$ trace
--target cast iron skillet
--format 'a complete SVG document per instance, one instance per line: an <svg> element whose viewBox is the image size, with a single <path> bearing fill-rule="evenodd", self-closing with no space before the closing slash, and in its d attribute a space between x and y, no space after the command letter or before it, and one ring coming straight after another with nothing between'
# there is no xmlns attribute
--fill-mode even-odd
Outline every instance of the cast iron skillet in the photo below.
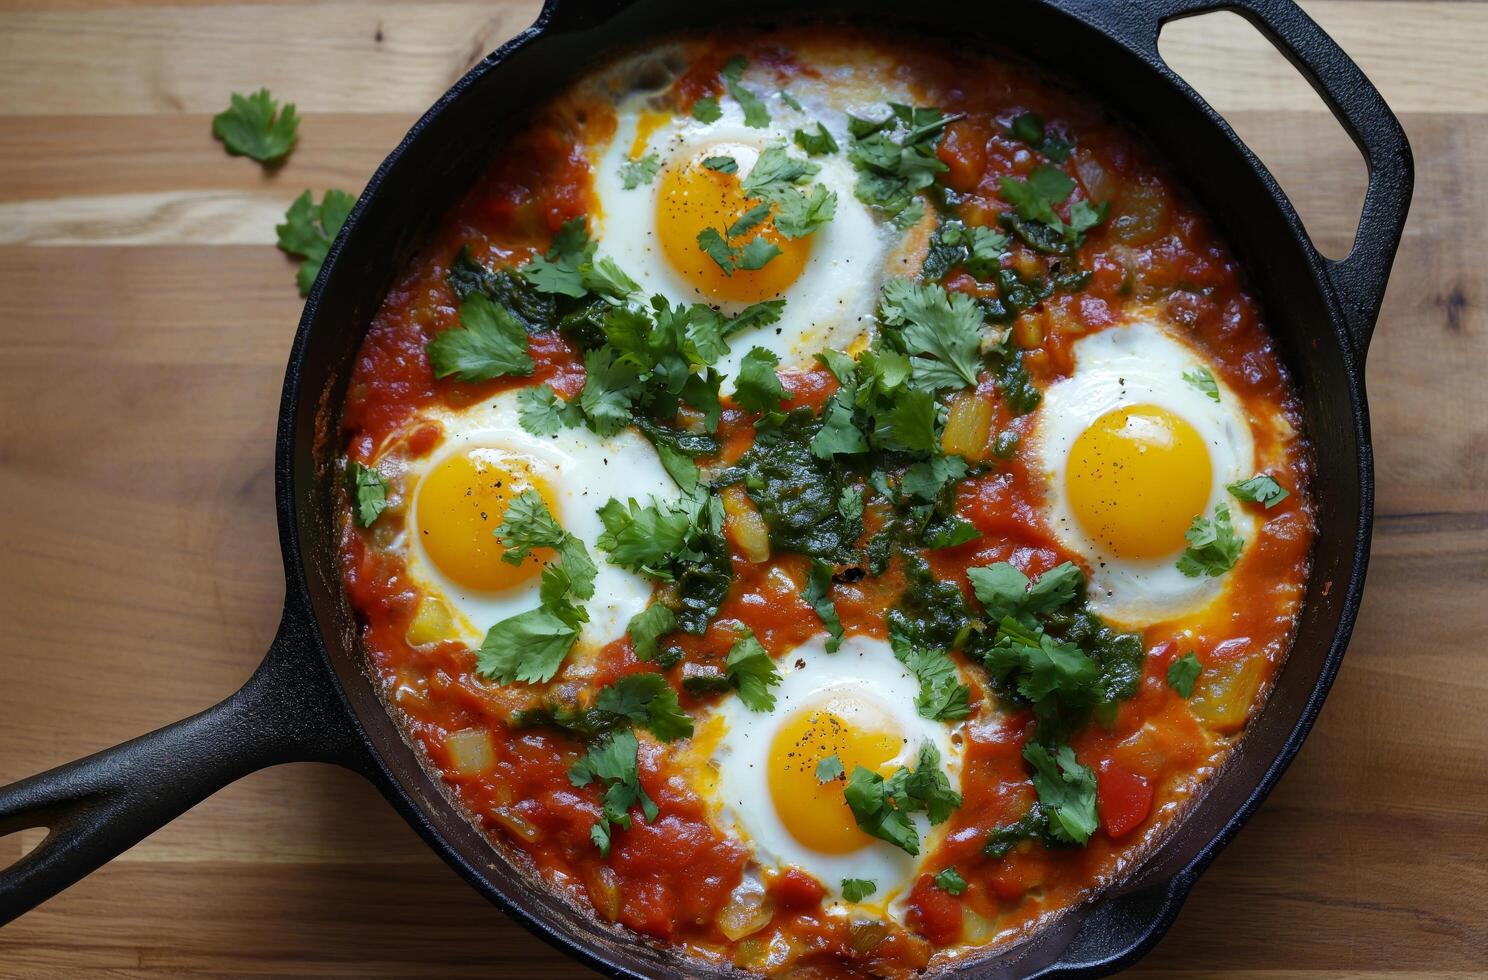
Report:
<svg viewBox="0 0 1488 980"><path fill-rule="evenodd" d="M983 976L1102 973L1134 961L1167 930L1195 879L1273 788L1310 728L1338 669L1359 606L1370 539L1374 487L1362 363L1408 208L1413 168L1405 135L1375 89L1336 45L1290 0L1010 0L980 5L950 4L908 16L896 0L826 0L809 12L928 32L961 41L1015 39L1021 53L1072 76L1147 135L1210 214L1245 265L1302 396L1318 469L1313 489L1320 525L1312 577L1293 651L1271 695L1226 771L1136 873L1011 950L960 965L959 972ZM282 623L264 661L240 691L200 715L0 790L0 834L47 826L44 843L0 874L0 923L8 922L84 876L232 780L271 764L309 760L338 763L367 776L438 853L471 884L539 936L597 969L622 977L678 973L678 960L576 911L505 859L452 803L403 738L368 678L338 581L332 508L339 403L352 357L391 280L521 115L609 50L679 28L724 25L716 5L680 0L549 0L535 25L482 61L429 110L375 174L343 229L304 308L286 372L278 429L275 492L288 590ZM1354 248L1342 262L1320 257L1275 181L1222 120L1158 57L1157 32L1168 19L1223 7L1248 17L1314 85L1366 156L1371 174ZM801 16L799 0L754 0L751 20Z"/></svg>

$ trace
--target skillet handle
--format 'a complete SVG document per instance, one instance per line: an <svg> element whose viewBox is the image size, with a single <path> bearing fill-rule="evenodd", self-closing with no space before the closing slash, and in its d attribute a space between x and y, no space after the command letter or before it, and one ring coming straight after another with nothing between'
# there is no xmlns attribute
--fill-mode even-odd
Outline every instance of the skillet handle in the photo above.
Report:
<svg viewBox="0 0 1488 980"><path fill-rule="evenodd" d="M1109 4L1109 0L1078 0L1080 7L1106 6L1099 20L1112 21L1111 10L1121 9L1112 27L1125 40L1143 45L1149 60L1166 68L1157 50L1157 37L1165 21L1218 10L1229 10L1246 18L1280 51L1317 92L1358 147L1368 166L1369 178L1360 220L1349 255L1333 261L1312 250L1340 301L1359 356L1364 357L1382 304L1387 280L1401 237L1413 190L1413 159L1406 133L1374 85L1338 45L1292 0L1146 0L1133 4ZM1145 18L1139 41L1134 35L1132 16ZM1183 81L1167 69L1174 81Z"/></svg>
<svg viewBox="0 0 1488 980"><path fill-rule="evenodd" d="M334 762L369 773L372 761L362 733L341 705L340 696L316 651L306 616L288 608L264 661L240 690L206 711L133 740L0 789L0 835L45 826L50 832L36 848L0 873L0 926L10 921L68 887L232 781L266 766L295 761Z"/></svg>

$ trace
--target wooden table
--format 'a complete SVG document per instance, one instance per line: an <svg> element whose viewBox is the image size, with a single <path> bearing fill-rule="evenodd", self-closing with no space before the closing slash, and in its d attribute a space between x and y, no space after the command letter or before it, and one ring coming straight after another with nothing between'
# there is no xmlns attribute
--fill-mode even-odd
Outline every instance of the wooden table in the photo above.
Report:
<svg viewBox="0 0 1488 980"><path fill-rule="evenodd" d="M194 712L244 681L274 631L282 588L271 494L273 431L282 369L299 310L290 263L272 247L274 223L302 187L357 189L414 118L477 59L534 17L532 1L232 4L195 0L0 0L0 589L0 783L45 769ZM1370 588L1351 652L1318 727L1271 800L1201 882L1171 933L1142 970L1357 975L1488 970L1488 390L1488 72L1488 3L1320 0L1306 5L1376 81L1409 130L1418 166L1416 199L1369 362L1380 492ZM227 789L88 879L0 933L0 976L158 975L553 976L583 974L471 892L357 777L308 764L258 773ZM1363 165L1314 97L1262 41L1228 14L1170 27L1163 49L1273 166L1325 251L1346 252L1359 205ZM277 174L226 155L208 129L230 92L263 86L297 103L305 118L300 147ZM0 839L0 862L10 862L40 837L36 831Z"/></svg>

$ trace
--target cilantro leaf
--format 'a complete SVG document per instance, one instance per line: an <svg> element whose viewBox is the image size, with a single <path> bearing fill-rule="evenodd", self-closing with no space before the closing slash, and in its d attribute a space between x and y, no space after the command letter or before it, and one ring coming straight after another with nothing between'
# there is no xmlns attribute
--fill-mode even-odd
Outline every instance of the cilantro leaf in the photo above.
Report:
<svg viewBox="0 0 1488 980"><path fill-rule="evenodd" d="M902 767L887 779L861 766L855 768L844 791L845 798L858 826L870 835L895 845L911 855L919 854L919 835L908 814L919 811L925 812L933 825L943 823L962 804L962 797L950 788L949 780L940 766L940 754L931 742L921 746L915 768Z"/></svg>
<svg viewBox="0 0 1488 980"><path fill-rule="evenodd" d="M887 448L922 454L934 454L939 447L937 403L932 393L926 390L904 391L888 408L877 416L874 432L875 438Z"/></svg>
<svg viewBox="0 0 1488 980"><path fill-rule="evenodd" d="M764 128L770 124L770 115L762 100L740 83L748 62L741 56L735 56L725 63L721 74L730 95L743 108L745 125L754 128Z"/></svg>
<svg viewBox="0 0 1488 980"><path fill-rule="evenodd" d="M632 498L625 504L612 497L598 512L606 531L595 541L599 548L607 552L611 563L660 578L671 578L667 566L675 557L687 551L687 542L697 518L697 511L685 501L653 501L644 507Z"/></svg>
<svg viewBox="0 0 1488 980"><path fill-rule="evenodd" d="M838 152L839 146L836 140L823 124L818 121L815 132L797 128L794 132L793 139L795 144L809 154L813 156L831 154Z"/></svg>
<svg viewBox="0 0 1488 980"><path fill-rule="evenodd" d="M1047 132L1043 119L1039 114L1032 112L1025 112L1014 119L1009 127L1010 135L1034 147L1056 163L1062 163L1067 160L1073 147L1071 143L1058 135Z"/></svg>
<svg viewBox="0 0 1488 980"><path fill-rule="evenodd" d="M735 157L725 155L707 157L701 162L705 168L726 174L736 174L738 167Z"/></svg>
<svg viewBox="0 0 1488 980"><path fill-rule="evenodd" d="M867 452L869 448L868 442L854 420L851 393L843 391L833 396L828 402L822 417L822 425L813 437L810 446L811 453L821 459L828 460L837 455L853 455Z"/></svg>
<svg viewBox="0 0 1488 980"><path fill-rule="evenodd" d="M578 404L560 398L548 383L522 389L517 396L519 421L524 429L538 436L554 436L563 428L576 426L582 423L583 414Z"/></svg>
<svg viewBox="0 0 1488 980"><path fill-rule="evenodd" d="M1234 567L1243 551L1244 541L1234 532L1228 507L1222 503L1215 506L1212 520L1196 515L1190 528L1184 535L1189 545L1177 562L1178 569L1187 577L1219 577Z"/></svg>
<svg viewBox="0 0 1488 980"><path fill-rule="evenodd" d="M1000 260L1007 248L1008 238L991 228L975 225L969 226L953 219L941 223L931 240L921 271L921 277L926 281L941 281L956 267L963 268L975 278L984 281L994 281L1000 269Z"/></svg>
<svg viewBox="0 0 1488 980"><path fill-rule="evenodd" d="M526 330L510 311L481 294L472 294L459 307L460 326L443 331L427 343L426 350L435 378L453 377L461 382L478 382L509 375L527 376L533 372L534 364L529 354Z"/></svg>
<svg viewBox="0 0 1488 980"><path fill-rule="evenodd" d="M637 659L647 662L655 658L659 639L677 628L676 616L672 609L662 603L654 603L632 617L627 626L627 632L630 637Z"/></svg>
<svg viewBox="0 0 1488 980"><path fill-rule="evenodd" d="M841 778L844 774L844 767L838 755L834 753L820 760L814 772L819 785Z"/></svg>
<svg viewBox="0 0 1488 980"><path fill-rule="evenodd" d="M1022 753L1033 769L1032 778L1041 808L1048 818L1049 830L1056 839L1075 844L1084 844L1098 827L1096 811L1096 781L1093 771L1078 762L1071 747L1063 744L1056 746L1053 752L1040 742L1029 742Z"/></svg>
<svg viewBox="0 0 1488 980"><path fill-rule="evenodd" d="M546 682L554 676L579 635L577 627L567 619L547 607L538 607L500 621L491 627L477 652L477 674L504 683L519 681L530 683Z"/></svg>
<svg viewBox="0 0 1488 980"><path fill-rule="evenodd" d="M808 192L790 191L782 193L777 200L778 210L775 216L775 228L787 238L796 239L813 233L818 228L832 220L836 213L837 195L820 184L813 184Z"/></svg>
<svg viewBox="0 0 1488 980"><path fill-rule="evenodd" d="M837 651L840 647L844 634L842 624L831 595L832 575L832 567L823 562L813 559L804 598L815 609L829 635L824 648L829 653ZM854 520L861 518L861 509L854 515L845 519Z"/></svg>
<svg viewBox="0 0 1488 980"><path fill-rule="evenodd" d="M1250 479L1229 484L1226 489L1239 500L1258 503L1269 509L1287 498L1291 493L1268 474L1258 474Z"/></svg>
<svg viewBox="0 0 1488 980"><path fill-rule="evenodd" d="M817 174L820 170L820 165L790 155L784 146L776 144L766 148L759 156L748 174L741 182L741 188L747 197L773 201L782 194L793 190L803 180Z"/></svg>
<svg viewBox="0 0 1488 980"><path fill-rule="evenodd" d="M646 728L662 741L670 741L691 736L694 728L692 718L681 709L675 692L660 673L638 673L625 676L600 691L593 704L597 709L628 720Z"/></svg>
<svg viewBox="0 0 1488 980"><path fill-rule="evenodd" d="M1192 370L1183 372L1182 376L1183 380L1203 393L1216 403L1221 401L1217 382L1211 371L1205 367L1200 367Z"/></svg>
<svg viewBox="0 0 1488 980"><path fill-rule="evenodd" d="M710 258L730 277L735 270L735 254L724 236L716 229L709 227L699 232L696 238L699 248Z"/></svg>
<svg viewBox="0 0 1488 980"><path fill-rule="evenodd" d="M691 112L693 118L706 124L718 121L722 116L722 111L718 99L711 97L701 97L694 102Z"/></svg>
<svg viewBox="0 0 1488 980"><path fill-rule="evenodd" d="M654 151L634 160L627 160L622 163L619 170L623 188L627 190L634 189L644 184L650 184L659 172L660 164L659 157Z"/></svg>
<svg viewBox="0 0 1488 980"><path fill-rule="evenodd" d="M746 410L763 414L779 410L784 394L776 369L780 360L773 352L761 347L754 347L741 360L733 401Z"/></svg>
<svg viewBox="0 0 1488 980"><path fill-rule="evenodd" d="M917 711L920 716L932 720L957 720L969 716L969 687L960 683L955 664L944 651L927 648L915 648L905 651L905 656L898 657L920 682L920 692L916 700ZM899 655L899 644L895 644L895 655Z"/></svg>
<svg viewBox="0 0 1488 980"><path fill-rule="evenodd" d="M584 359L587 377L579 399L580 406L595 432L602 437L612 436L632 421L632 402L643 389L640 371L630 362L620 359L613 347L606 345L586 353Z"/></svg>
<svg viewBox="0 0 1488 980"><path fill-rule="evenodd" d="M915 108L891 103L891 114L880 122L849 116L849 133L853 137L848 156L858 173L854 192L860 201L882 212L901 228L906 228L923 217L924 207L918 192L930 186L938 175L949 168L936 157L936 144L945 127L957 117L946 117L936 108Z"/></svg>
<svg viewBox="0 0 1488 980"><path fill-rule="evenodd" d="M285 223L276 226L277 246L286 253L303 259L296 276L299 293L302 297L308 295L334 240L356 202L355 197L343 191L327 189L319 205L314 205L311 191L305 190L291 205L285 214Z"/></svg>
<svg viewBox="0 0 1488 980"><path fill-rule="evenodd" d="M1001 196L1014 207L1014 212L1002 216L1005 223L1029 245L1037 250L1055 254L1070 254L1083 243L1083 233L1103 221L1109 212L1108 202L1096 206L1087 201L1077 201L1070 207L1071 222L1067 225L1054 208L1068 198L1075 188L1075 181L1058 167L1046 164L1039 166L1025 179L1004 176L998 180Z"/></svg>
<svg viewBox="0 0 1488 980"><path fill-rule="evenodd" d="M841 891L844 899L849 902L859 902L875 893L877 889L876 882L866 879L846 878L841 880Z"/></svg>
<svg viewBox="0 0 1488 980"><path fill-rule="evenodd" d="M916 284L904 279L894 279L884 284L880 308L881 317L888 326L898 328L906 351L911 354L913 384L928 391L975 386L980 366L979 350L981 341L982 315L974 300L963 293L950 294L938 284Z"/></svg>
<svg viewBox="0 0 1488 980"><path fill-rule="evenodd" d="M540 493L532 488L520 493L509 501L501 523L493 532L506 550L501 557L504 562L520 566L534 548L557 549L568 534L552 515Z"/></svg>
<svg viewBox="0 0 1488 980"><path fill-rule="evenodd" d="M1167 685L1185 699L1191 698L1196 681L1203 669L1194 652L1190 651L1171 663L1166 674Z"/></svg>
<svg viewBox="0 0 1488 980"><path fill-rule="evenodd" d="M936 885L949 894L956 896L961 895L967 887L967 882L957 871L954 867L948 867L935 875L933 879Z"/></svg>
<svg viewBox="0 0 1488 980"><path fill-rule="evenodd" d="M352 503L352 510L355 521L361 527L369 527L386 507L387 484L376 470L350 459L347 464L345 475L347 491Z"/></svg>
<svg viewBox="0 0 1488 980"><path fill-rule="evenodd" d="M237 156L247 156L261 163L274 163L284 158L295 147L299 120L293 103L285 103L282 108L266 88L247 96L232 92L229 108L212 119L212 136L222 141L230 154Z"/></svg>
<svg viewBox="0 0 1488 980"><path fill-rule="evenodd" d="M761 237L754 237L738 253L736 263L738 268L748 271L753 271L762 268L774 258L781 254L781 250L774 244Z"/></svg>
<svg viewBox="0 0 1488 980"><path fill-rule="evenodd" d="M611 259L594 260L597 243L588 238L587 217L582 215L564 222L546 253L534 257L520 270L523 277L541 292L584 299L591 292L613 300L621 300L640 289Z"/></svg>
<svg viewBox="0 0 1488 980"><path fill-rule="evenodd" d="M781 677L768 653L751 632L735 640L725 661L725 670L728 678L738 691L740 699L750 710L765 712L773 710L776 698L768 689L780 682Z"/></svg>
<svg viewBox="0 0 1488 980"><path fill-rule="evenodd" d="M1047 571L1030 587L1029 578L1011 563L1000 562L967 570L975 594L987 611L989 618L998 621L1008 617L1018 617L1031 624L1029 616L1049 613L1074 600L1085 575L1074 563L1067 561Z"/></svg>

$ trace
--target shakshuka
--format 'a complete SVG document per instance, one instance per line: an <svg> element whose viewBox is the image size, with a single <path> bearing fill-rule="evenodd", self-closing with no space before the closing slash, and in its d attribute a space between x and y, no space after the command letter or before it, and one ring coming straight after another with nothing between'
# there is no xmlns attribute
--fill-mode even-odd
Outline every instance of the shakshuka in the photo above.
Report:
<svg viewBox="0 0 1488 980"><path fill-rule="evenodd" d="M901 976L1014 942L1135 866L1223 765L1287 655L1308 574L1314 523L1299 403L1235 258L1141 140L1090 100L1016 60L836 27L676 39L593 70L503 138L488 167L387 295L362 346L346 398L341 565L371 668L410 738L496 843L574 903L689 958L764 974Z"/></svg>

